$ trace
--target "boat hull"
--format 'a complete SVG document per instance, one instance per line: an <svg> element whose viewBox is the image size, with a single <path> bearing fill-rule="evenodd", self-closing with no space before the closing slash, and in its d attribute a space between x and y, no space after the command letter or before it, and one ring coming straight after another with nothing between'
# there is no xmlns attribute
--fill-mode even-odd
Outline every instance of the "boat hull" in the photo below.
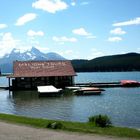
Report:
<svg viewBox="0 0 140 140"><path fill-rule="evenodd" d="M132 80L121 80L121 85L124 87L139 87L140 86L140 82Z"/></svg>
<svg viewBox="0 0 140 140"><path fill-rule="evenodd" d="M75 95L82 96L97 95L100 95L101 93L101 91L79 91L81 90L77 91L76 90Z"/></svg>
<svg viewBox="0 0 140 140"><path fill-rule="evenodd" d="M61 92L45 92L43 93L39 93L39 97L59 97L63 95L63 93Z"/></svg>

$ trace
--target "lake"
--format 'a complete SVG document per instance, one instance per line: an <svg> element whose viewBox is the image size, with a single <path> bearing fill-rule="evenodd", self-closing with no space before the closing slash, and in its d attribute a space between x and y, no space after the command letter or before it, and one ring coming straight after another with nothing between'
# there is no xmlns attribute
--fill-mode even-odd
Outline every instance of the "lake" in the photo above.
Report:
<svg viewBox="0 0 140 140"><path fill-rule="evenodd" d="M69 95L60 97L56 97L50 98L52 97L39 98L36 91L26 91L10 92L7 90L0 90L0 112L5 113L35 117L53 119L57 119L71 121L77 121L84 122L88 121L88 117L93 115L102 114L107 114L111 118L113 125L131 127L136 128L140 128L140 88L106 88L102 95L97 96L93 95L94 96L79 96ZM95 72L93 73L78 73L75 78L75 82L117 82L123 79L128 79L140 81L140 72ZM4 77L0 77L0 86L4 86L8 85L8 80Z"/></svg>

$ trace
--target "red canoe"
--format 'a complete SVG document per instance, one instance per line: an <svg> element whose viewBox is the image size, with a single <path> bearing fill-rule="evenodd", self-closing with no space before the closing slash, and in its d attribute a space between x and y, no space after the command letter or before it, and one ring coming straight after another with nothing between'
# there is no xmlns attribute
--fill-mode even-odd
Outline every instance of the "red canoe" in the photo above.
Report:
<svg viewBox="0 0 140 140"><path fill-rule="evenodd" d="M121 85L123 86L132 87L136 86L140 86L140 82L133 80L121 80Z"/></svg>

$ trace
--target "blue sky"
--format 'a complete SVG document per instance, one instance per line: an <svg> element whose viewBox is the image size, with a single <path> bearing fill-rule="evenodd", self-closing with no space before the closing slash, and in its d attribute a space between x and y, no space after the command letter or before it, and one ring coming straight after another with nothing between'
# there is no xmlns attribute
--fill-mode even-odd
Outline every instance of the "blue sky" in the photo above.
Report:
<svg viewBox="0 0 140 140"><path fill-rule="evenodd" d="M140 53L140 0L28 0L24 1L14 0L0 0L0 51L1 49L0 57L9 52L14 48L25 50L29 49L33 46L39 49L43 52L55 52L60 54L68 59L73 59L77 58L84 59L90 59L105 55L122 54L122 53L135 52Z"/></svg>

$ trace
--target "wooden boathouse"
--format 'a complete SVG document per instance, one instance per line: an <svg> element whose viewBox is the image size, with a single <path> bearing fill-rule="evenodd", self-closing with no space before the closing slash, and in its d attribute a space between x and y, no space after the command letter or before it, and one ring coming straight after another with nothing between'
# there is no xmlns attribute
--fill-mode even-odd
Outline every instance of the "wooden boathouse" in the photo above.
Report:
<svg viewBox="0 0 140 140"><path fill-rule="evenodd" d="M8 75L9 83L9 88L14 89L12 90L37 89L37 86L52 85L58 88L63 88L67 86L72 86L74 83L74 76L76 76L76 74L71 63L72 62L65 60L67 61L15 61L13 64L13 74L9 76Z"/></svg>

